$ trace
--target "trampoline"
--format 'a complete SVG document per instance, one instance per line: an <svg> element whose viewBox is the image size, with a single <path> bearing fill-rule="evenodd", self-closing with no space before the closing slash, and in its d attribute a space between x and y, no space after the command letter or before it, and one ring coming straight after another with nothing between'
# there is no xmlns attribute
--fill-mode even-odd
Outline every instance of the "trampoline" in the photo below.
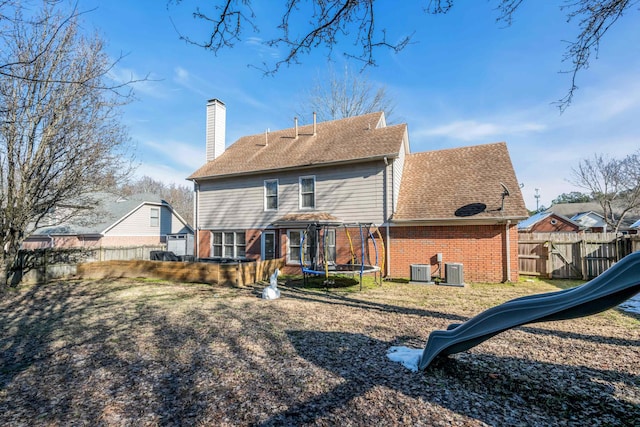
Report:
<svg viewBox="0 0 640 427"><path fill-rule="evenodd" d="M330 228L326 225L316 224L310 224L302 235L300 245L301 249L300 264L305 286L309 276L324 276L327 287L332 281L329 277L333 275L342 275L359 276L360 289L362 289L362 277L366 274L375 274L374 280L378 283L378 272L380 285L382 281L383 262L379 264L378 244L375 236L371 229L375 227L380 245L384 255L384 243L378 228L372 224L359 224L344 224L338 228ZM349 263L336 263L337 253L330 254L328 240L331 234L326 231L330 229L336 230L343 229L348 241L351 255ZM357 255L349 229L355 227L359 229L360 251L359 257ZM372 243L375 263L371 262L368 242ZM305 241L307 241L309 259L305 261ZM333 247L338 243L334 241ZM338 236L334 234L334 240Z"/></svg>

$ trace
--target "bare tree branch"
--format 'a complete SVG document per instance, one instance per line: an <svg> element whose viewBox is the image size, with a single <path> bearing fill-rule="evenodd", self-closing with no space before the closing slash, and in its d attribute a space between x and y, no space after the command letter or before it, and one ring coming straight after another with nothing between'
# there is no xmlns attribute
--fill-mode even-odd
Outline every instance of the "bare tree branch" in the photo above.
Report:
<svg viewBox="0 0 640 427"><path fill-rule="evenodd" d="M640 151L620 159L616 159L602 154L596 154L591 158L583 159L572 171L572 178L571 183L590 192L591 197L600 204L606 223L617 233L624 218L631 212L640 210Z"/></svg>
<svg viewBox="0 0 640 427"><path fill-rule="evenodd" d="M593 51L597 59L601 39L610 28L633 4L638 4L637 0L609 0L605 1L593 0L577 0L561 8L568 10L568 22L578 18L581 32L575 41L569 42L563 57L563 62L570 62L572 66L566 73L571 76L571 86L567 94L556 103L560 111L564 111L571 103L575 92L578 88L577 83L577 72L589 68L589 60Z"/></svg>
<svg viewBox="0 0 640 427"><path fill-rule="evenodd" d="M300 105L297 115L301 117L308 117L313 112L317 112L317 118L321 121L332 120L355 116L383 110L388 124L392 121L395 105L384 86L377 86L366 76L354 72L346 66L341 74L336 72L334 68L330 68L327 75L318 75L311 90L307 93L305 98Z"/></svg>
<svg viewBox="0 0 640 427"><path fill-rule="evenodd" d="M11 267L22 241L45 221L55 220L54 211L60 219L60 207L65 206L63 217L70 217L79 212L69 206L86 206L96 192L111 188L128 174L130 163L127 157L128 137L119 120L120 107L129 101L131 93L120 93L120 84L110 85L108 74L113 64L105 53L103 42L99 37L87 38L80 34L78 21L81 14L58 11L51 2L45 0L41 9L30 19L21 19L19 11L1 33L3 48L0 52L0 63L11 64L11 72L0 74L0 201L0 272L4 283L11 275Z"/></svg>
<svg viewBox="0 0 640 427"><path fill-rule="evenodd" d="M375 23L374 0L314 0L306 2L302 0L286 0L282 18L277 26L281 36L263 41L265 46L285 49L284 57L273 64L263 63L261 67L255 66L266 74L272 74L278 71L281 66L299 63L301 57L320 47L327 49L327 56L331 57L335 45L344 37L354 34L353 45L362 48L360 53L345 52L346 56L362 61L367 65L376 65L374 51L378 48L389 48L395 51L400 51L410 42L411 36L405 36L397 43L387 42L385 28L378 32ZM227 0L218 2L211 12L205 12L198 7L192 16L211 25L208 39L203 42L196 41L176 28L182 39L190 43L212 51L216 54L223 48L233 47L235 43L242 40L242 33L246 25L256 34L259 30L255 23L255 15L251 6L251 0ZM168 0L168 4L180 4L182 0ZM309 22L308 26L300 30L300 22Z"/></svg>
<svg viewBox="0 0 640 427"><path fill-rule="evenodd" d="M280 36L263 41L264 45L274 48L284 48L284 55L273 63L262 62L261 66L251 65L267 74L274 74L284 65L298 64L302 56L323 47L328 57L332 56L334 47L341 43L343 39L351 40L353 45L360 48L358 52L344 52L345 56L363 62L363 68L376 64L375 53L380 48L401 52L414 38L413 32L400 38L400 42L394 43L387 41L387 29L377 25L375 5L381 4L372 0L282 0L279 4L285 3L282 18L277 26ZM559 6L566 14L568 22L578 20L580 32L574 41L569 41L561 62L572 64L568 69L562 72L571 75L568 93L556 102L560 111L564 111L571 103L577 87L577 77L579 72L588 68L592 52L597 58L600 40L614 24L640 0L566 0ZM222 49L233 47L235 43L243 40L243 32L247 27L254 33L258 33L255 14L251 6L252 0L213 0L213 11L203 11L200 7L195 10L193 17L210 25L209 37L203 42L195 41L178 29L181 39L217 53ZM497 3L498 21L511 26L515 14L526 0L492 0ZM455 4L456 0L429 0L423 11L432 14L447 14ZM183 0L167 0L168 4L180 4Z"/></svg>

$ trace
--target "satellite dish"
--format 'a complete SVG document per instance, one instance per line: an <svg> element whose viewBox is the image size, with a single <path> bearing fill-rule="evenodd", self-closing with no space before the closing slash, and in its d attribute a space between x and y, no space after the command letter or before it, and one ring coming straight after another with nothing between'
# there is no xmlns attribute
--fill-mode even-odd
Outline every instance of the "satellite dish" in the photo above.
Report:
<svg viewBox="0 0 640 427"><path fill-rule="evenodd" d="M502 198L501 207L497 210L502 211L504 211L504 207L505 197L506 197L510 196L510 193L508 189L504 183L500 182L500 184L503 190L502 195L501 194Z"/></svg>
<svg viewBox="0 0 640 427"><path fill-rule="evenodd" d="M504 183L500 182L501 187L502 185L503 191L503 197L511 196L510 195L510 193L507 187Z"/></svg>

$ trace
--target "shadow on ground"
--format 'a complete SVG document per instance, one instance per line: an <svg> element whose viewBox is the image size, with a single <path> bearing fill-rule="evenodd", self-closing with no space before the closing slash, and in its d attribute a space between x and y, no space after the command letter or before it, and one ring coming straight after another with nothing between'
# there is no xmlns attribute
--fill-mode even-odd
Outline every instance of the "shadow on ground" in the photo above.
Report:
<svg viewBox="0 0 640 427"><path fill-rule="evenodd" d="M423 403L434 411L445 409L454 413L492 425L552 425L566 423L576 425L633 425L640 417L640 408L637 404L617 398L615 384L623 384L637 389L640 383L637 377L611 371L536 362L529 360L464 353L461 357L437 359L425 372L412 373L397 363L382 372L380 367L385 365L385 353L391 344L359 334L291 330L286 332L298 354L321 368L343 377L345 381L329 391L297 404L265 421L260 425L296 425L317 421L324 421L341 412L352 413L354 402L376 388L388 388ZM379 414L367 421L366 414L359 414L363 425L380 423ZM428 419L411 419L415 423L431 424ZM428 414L430 409L424 408L420 413ZM359 369L345 369L355 364Z"/></svg>

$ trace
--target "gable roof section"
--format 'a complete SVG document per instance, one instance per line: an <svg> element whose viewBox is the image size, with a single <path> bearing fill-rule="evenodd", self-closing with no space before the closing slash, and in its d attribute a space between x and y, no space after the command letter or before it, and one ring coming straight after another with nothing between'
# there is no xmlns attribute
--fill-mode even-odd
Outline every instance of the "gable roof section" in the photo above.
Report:
<svg viewBox="0 0 640 427"><path fill-rule="evenodd" d="M166 206L184 223L186 228L192 229L169 204L160 197L154 194L146 193L123 197L113 194L104 193L95 196L98 202L95 206L88 207L87 213L86 217L79 217L67 222L53 226L40 228L33 233L33 236L52 235L101 235L116 225L144 205L149 204L159 206Z"/></svg>
<svg viewBox="0 0 640 427"><path fill-rule="evenodd" d="M596 212L591 211L585 212L574 215L571 219L576 222L584 226L589 227L606 227L607 225L605 220L603 216Z"/></svg>
<svg viewBox="0 0 640 427"><path fill-rule="evenodd" d="M530 230L537 224L543 220L547 218L552 216L559 220L564 222L567 224L574 226L578 229L583 229L584 227L579 223L573 220L562 215L551 212L543 211L535 214L525 220L518 223L518 231L526 231Z"/></svg>
<svg viewBox="0 0 640 427"><path fill-rule="evenodd" d="M313 134L313 125L298 126L298 138L295 137L295 128L242 137L226 149L222 155L204 165L186 179L192 180L203 178L253 173L318 165L325 165L344 162L352 162L370 159L397 156L407 131L406 124L385 127L383 112L377 112L338 120L316 123L316 135Z"/></svg>
<svg viewBox="0 0 640 427"><path fill-rule="evenodd" d="M519 220L527 218L528 214L505 142L411 154L407 155L399 195L397 211L393 215L393 222L421 221L478 220L497 220L508 219ZM504 209L502 209L502 199L503 189L500 183L505 184L511 194L504 198Z"/></svg>
<svg viewBox="0 0 640 427"><path fill-rule="evenodd" d="M549 207L545 212L551 212L565 216L570 218L574 218L579 215L585 213L592 212L596 213L601 216L602 209L597 202L585 202L581 203L566 203L554 204Z"/></svg>
<svg viewBox="0 0 640 427"><path fill-rule="evenodd" d="M518 223L518 230L527 230L539 222L548 217L555 214L550 212L546 212L542 211L544 212L539 212L522 221Z"/></svg>
<svg viewBox="0 0 640 427"><path fill-rule="evenodd" d="M570 217L575 221L578 216L582 214L595 214L604 219L602 206L597 202L586 202L584 203L567 203L555 204L549 207L546 211L564 215L565 216ZM640 216L635 212L631 212L626 215L621 224L620 230L628 230L632 224L640 218ZM613 212L616 218L622 213L622 207L614 205L613 208Z"/></svg>

